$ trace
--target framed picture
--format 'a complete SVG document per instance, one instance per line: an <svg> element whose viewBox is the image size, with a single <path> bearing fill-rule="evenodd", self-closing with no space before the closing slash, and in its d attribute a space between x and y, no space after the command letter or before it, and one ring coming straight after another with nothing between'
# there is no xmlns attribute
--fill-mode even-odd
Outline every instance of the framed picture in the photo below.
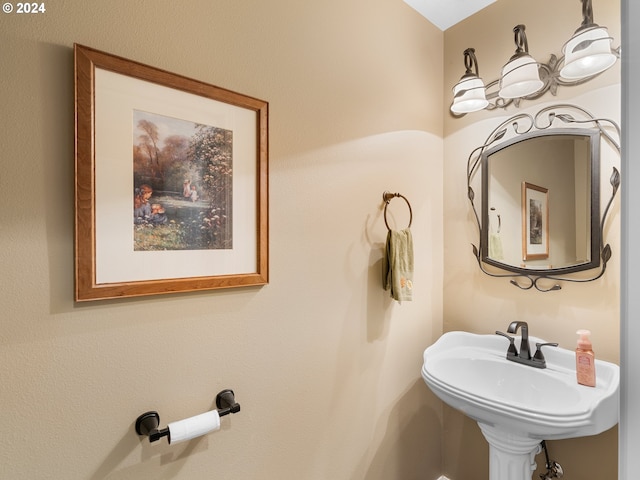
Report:
<svg viewBox="0 0 640 480"><path fill-rule="evenodd" d="M246 286L265 285L268 281L268 106L267 102L79 45L74 45L75 67L75 300L84 301Z"/></svg>
<svg viewBox="0 0 640 480"><path fill-rule="evenodd" d="M549 218L548 189L525 182L522 182L522 240L523 260L528 260L547 259L549 255Z"/></svg>

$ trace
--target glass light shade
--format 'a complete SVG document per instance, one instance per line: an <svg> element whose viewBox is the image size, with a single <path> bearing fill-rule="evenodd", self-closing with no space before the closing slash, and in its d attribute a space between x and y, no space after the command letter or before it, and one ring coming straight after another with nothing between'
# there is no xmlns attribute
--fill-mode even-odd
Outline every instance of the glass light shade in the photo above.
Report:
<svg viewBox="0 0 640 480"><path fill-rule="evenodd" d="M500 82L499 96L503 98L510 99L524 97L532 94L538 91L543 87L544 83L540 80L537 62L529 55L524 54L513 58L503 67Z"/></svg>
<svg viewBox="0 0 640 480"><path fill-rule="evenodd" d="M605 27L597 27L591 28L577 32L563 47L563 52L565 55L564 65L560 72L560 76L565 79L572 80L576 80L591 76L602 72L610 67L616 62L617 58L611 51L611 39Z"/></svg>
<svg viewBox="0 0 640 480"><path fill-rule="evenodd" d="M457 114L470 113L484 109L488 104L485 93L485 86L482 80L475 76L464 76L453 88L454 99L450 108L452 112Z"/></svg>

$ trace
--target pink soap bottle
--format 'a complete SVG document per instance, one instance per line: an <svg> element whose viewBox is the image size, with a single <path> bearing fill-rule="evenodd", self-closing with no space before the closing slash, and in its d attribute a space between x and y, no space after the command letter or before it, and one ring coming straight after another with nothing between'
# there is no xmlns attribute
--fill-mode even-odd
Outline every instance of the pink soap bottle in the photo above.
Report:
<svg viewBox="0 0 640 480"><path fill-rule="evenodd" d="M586 386L595 387L596 382L595 369L595 356L592 348L592 344L589 337L592 333L588 330L579 330L576 332L579 336L576 351L576 369L577 381L578 383Z"/></svg>

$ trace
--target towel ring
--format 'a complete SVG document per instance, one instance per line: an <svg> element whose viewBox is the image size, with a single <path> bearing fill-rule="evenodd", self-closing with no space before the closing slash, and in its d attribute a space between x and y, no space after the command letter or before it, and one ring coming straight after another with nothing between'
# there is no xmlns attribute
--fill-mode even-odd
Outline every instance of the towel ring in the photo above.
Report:
<svg viewBox="0 0 640 480"><path fill-rule="evenodd" d="M394 197L398 197L404 199L409 209L410 216L409 223L407 228L410 228L412 223L412 209L410 204L407 198L399 193L392 193L385 191L383 194L383 201L385 202L384 213L384 218L385 224L388 230L391 230L388 223L387 218L387 208L390 202Z"/></svg>

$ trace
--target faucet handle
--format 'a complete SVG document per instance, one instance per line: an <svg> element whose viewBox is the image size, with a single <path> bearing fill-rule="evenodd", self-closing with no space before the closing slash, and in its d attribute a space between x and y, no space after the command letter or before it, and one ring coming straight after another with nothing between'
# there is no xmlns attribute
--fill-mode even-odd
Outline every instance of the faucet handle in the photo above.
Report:
<svg viewBox="0 0 640 480"><path fill-rule="evenodd" d="M546 343L536 343L536 351L533 357L534 361L540 362L544 365L546 365L546 361L542 352L542 347L549 346L554 347L558 347L559 344L554 342L550 342Z"/></svg>
<svg viewBox="0 0 640 480"><path fill-rule="evenodd" d="M500 331L496 331L495 333L502 336L506 337L509 341L510 342L507 353L507 356L517 356L518 354L517 350L514 343L515 339L515 338L505 333Z"/></svg>

